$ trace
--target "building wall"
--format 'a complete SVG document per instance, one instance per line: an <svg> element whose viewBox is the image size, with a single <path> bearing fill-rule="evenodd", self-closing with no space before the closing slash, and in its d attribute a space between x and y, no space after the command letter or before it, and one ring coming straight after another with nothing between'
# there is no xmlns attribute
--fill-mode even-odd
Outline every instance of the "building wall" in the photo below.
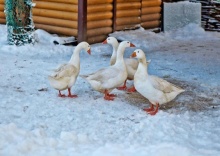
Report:
<svg viewBox="0 0 220 156"><path fill-rule="evenodd" d="M86 40L90 43L95 43L103 41L110 32L128 29L133 29L141 26L147 29L156 28L160 26L161 8L161 0L117 0L117 3L113 0L87 0L87 13ZM36 4L32 11L33 16L33 20L36 28L44 29L49 32L67 36L73 36L77 37L79 29L78 26L78 0L32 0ZM0 0L0 24L5 24L4 4L4 0Z"/></svg>

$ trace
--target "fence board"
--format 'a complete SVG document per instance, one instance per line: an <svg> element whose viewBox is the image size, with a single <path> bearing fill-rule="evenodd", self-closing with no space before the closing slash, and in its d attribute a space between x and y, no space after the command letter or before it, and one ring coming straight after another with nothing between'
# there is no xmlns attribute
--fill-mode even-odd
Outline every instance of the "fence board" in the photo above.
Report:
<svg viewBox="0 0 220 156"><path fill-rule="evenodd" d="M112 32L112 27L103 27L105 28L100 28L87 30L87 36L90 37L104 35L108 34Z"/></svg>
<svg viewBox="0 0 220 156"><path fill-rule="evenodd" d="M161 0L153 0L151 1L142 1L142 5L143 9L145 7L151 7L160 6L161 4Z"/></svg>
<svg viewBox="0 0 220 156"><path fill-rule="evenodd" d="M116 24L119 25L126 25L137 24L141 23L141 21L140 17L128 17L124 18L117 18L116 20Z"/></svg>
<svg viewBox="0 0 220 156"><path fill-rule="evenodd" d="M113 16L112 12L101 12L103 13L98 13L88 14L87 17L87 21L93 21L98 20L111 19Z"/></svg>
<svg viewBox="0 0 220 156"><path fill-rule="evenodd" d="M151 14L143 15L141 16L141 20L142 22L151 21L160 20L161 14L157 13L155 14Z"/></svg>
<svg viewBox="0 0 220 156"><path fill-rule="evenodd" d="M93 21L89 21L87 24L87 28L90 29L100 28L104 27L108 27L112 26L113 23L111 19L103 19L105 20Z"/></svg>
<svg viewBox="0 0 220 156"><path fill-rule="evenodd" d="M35 3L39 2L39 1L46 1L47 2L69 3L69 4L75 4L78 5L78 0L35 0L33 1ZM2 0L0 0L1 2ZM4 1L4 0L3 1Z"/></svg>
<svg viewBox="0 0 220 156"><path fill-rule="evenodd" d="M44 9L34 8L32 11L33 15L36 16L41 16L46 17L57 18L61 19L74 20L76 21L78 18L78 13L68 12L54 10L50 10Z"/></svg>
<svg viewBox="0 0 220 156"><path fill-rule="evenodd" d="M60 3L54 2L46 2L42 1L41 3L41 1L37 1L36 6L33 8L38 8L52 10L68 11L71 12L78 12L78 5L70 4L61 3L63 4L61 5Z"/></svg>
<svg viewBox="0 0 220 156"><path fill-rule="evenodd" d="M70 28L77 29L77 21L66 20L62 19L52 18L37 16L33 16L33 19L34 23L44 24L46 25L50 25L64 27Z"/></svg>
<svg viewBox="0 0 220 156"><path fill-rule="evenodd" d="M48 25L40 24L35 24L36 28L42 29L48 31L48 32L53 33L64 35L71 36L77 36L77 29L66 28L62 27Z"/></svg>
<svg viewBox="0 0 220 156"><path fill-rule="evenodd" d="M132 9L130 10L140 9L141 7L141 3L133 2L129 3L117 3L117 6L116 4L117 8L115 9L120 10L128 10Z"/></svg>
<svg viewBox="0 0 220 156"><path fill-rule="evenodd" d="M140 9L138 9L130 11L126 10L119 10L116 12L116 16L117 18L126 17L133 17L133 16L137 17L141 15L141 13Z"/></svg>
<svg viewBox="0 0 220 156"><path fill-rule="evenodd" d="M160 21L158 20L155 21L143 22L142 21L141 26L146 29L156 28L160 26Z"/></svg>
<svg viewBox="0 0 220 156"><path fill-rule="evenodd" d="M112 11L113 7L113 5L111 4L101 4L99 5L88 5L87 8L88 9L88 13L94 13L106 11Z"/></svg>
<svg viewBox="0 0 220 156"><path fill-rule="evenodd" d="M161 7L159 6L157 7L145 7L141 9L141 14L143 15L147 14L160 13L161 11Z"/></svg>
<svg viewBox="0 0 220 156"><path fill-rule="evenodd" d="M5 24L6 23L6 19L5 18L3 19L4 18L0 18L0 22L1 24Z"/></svg>

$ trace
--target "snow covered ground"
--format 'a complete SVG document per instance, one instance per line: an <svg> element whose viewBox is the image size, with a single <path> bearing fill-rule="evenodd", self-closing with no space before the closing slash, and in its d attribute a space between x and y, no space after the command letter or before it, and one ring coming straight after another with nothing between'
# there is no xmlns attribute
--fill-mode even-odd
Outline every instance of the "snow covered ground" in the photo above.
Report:
<svg viewBox="0 0 220 156"><path fill-rule="evenodd" d="M74 48L73 46L54 45L51 41L53 36L41 31L37 31L40 41L34 45L28 45L19 47L6 45L6 25L0 25L0 141L0 156L37 156L41 155L54 156L123 156L144 156L148 155L161 156L212 156L220 155L220 95L219 91L220 87L220 50L220 33L206 32L198 26L190 24L184 28L176 31L156 34L142 29L127 31L116 32L110 35L122 40L128 40L146 52L147 58L152 60L148 72L161 77L187 90L173 101L161 107L156 116L150 116L141 109L149 106L149 102L137 93L128 94L118 90L112 91L119 96L113 101L105 101L100 93L94 91L86 81L79 77L71 92L78 94L78 98L74 99L57 97L57 91L50 87L47 78L58 65L68 61ZM109 61L112 49L109 45L93 44L91 56L84 52L80 53L81 69L80 74L87 74L109 65ZM129 57L134 48L126 48L125 57ZM134 82L130 81L129 86Z"/></svg>

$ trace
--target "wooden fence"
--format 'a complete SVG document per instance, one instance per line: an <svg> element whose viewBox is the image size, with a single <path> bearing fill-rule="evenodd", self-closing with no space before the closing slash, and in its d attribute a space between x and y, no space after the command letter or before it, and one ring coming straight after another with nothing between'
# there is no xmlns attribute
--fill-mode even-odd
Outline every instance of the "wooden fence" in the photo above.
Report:
<svg viewBox="0 0 220 156"><path fill-rule="evenodd" d="M156 28L160 28L161 18L161 0L32 0L36 4L32 11L33 16L33 20L36 28L43 29L51 33L55 33L60 35L69 36L75 36L79 42L85 40L91 43L95 43L103 41L109 33L116 31L128 29L133 29L141 26L146 29ZM0 23L5 24L4 4L4 0L0 0Z"/></svg>

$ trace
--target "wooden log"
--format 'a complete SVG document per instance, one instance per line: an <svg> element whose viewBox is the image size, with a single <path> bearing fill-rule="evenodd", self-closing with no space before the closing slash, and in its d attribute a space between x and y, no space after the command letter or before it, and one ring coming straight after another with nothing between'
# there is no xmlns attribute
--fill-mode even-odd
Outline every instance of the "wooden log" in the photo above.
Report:
<svg viewBox="0 0 220 156"><path fill-rule="evenodd" d="M108 34L112 32L112 27L103 27L105 28L91 29L87 30L87 37L91 37L95 36L104 35Z"/></svg>
<svg viewBox="0 0 220 156"><path fill-rule="evenodd" d="M112 0L88 0L88 3L87 1L88 5L92 5L103 4L111 3L114 1Z"/></svg>
<svg viewBox="0 0 220 156"><path fill-rule="evenodd" d="M0 4L0 11L4 11L4 4Z"/></svg>
<svg viewBox="0 0 220 156"><path fill-rule="evenodd" d="M119 10L116 12L116 16L117 18L126 17L136 17L141 15L141 10L139 9L135 9L137 10L131 10L133 11L127 10Z"/></svg>
<svg viewBox="0 0 220 156"><path fill-rule="evenodd" d="M4 4L5 2L5 0L0 0L0 4Z"/></svg>
<svg viewBox="0 0 220 156"><path fill-rule="evenodd" d="M140 9L141 7L141 3L133 2L129 3L117 3L116 8L117 6L117 10L129 10L132 11L130 10Z"/></svg>
<svg viewBox="0 0 220 156"><path fill-rule="evenodd" d="M63 35L70 36L77 36L77 29L73 29L61 27L48 25L40 24L35 24L35 28L40 29L46 30L47 32L52 33Z"/></svg>
<svg viewBox="0 0 220 156"><path fill-rule="evenodd" d="M78 28L77 41L78 43L83 41L87 41L87 12L88 0L78 0L78 21L77 19L78 24Z"/></svg>
<svg viewBox="0 0 220 156"><path fill-rule="evenodd" d="M139 17L127 17L125 18L118 18L116 19L116 23L117 27L119 25L130 25L135 24L133 25L141 23L141 18Z"/></svg>
<svg viewBox="0 0 220 156"><path fill-rule="evenodd" d="M160 23L162 23L158 20L154 21L145 22L141 23L141 26L146 29L150 29L160 27Z"/></svg>
<svg viewBox="0 0 220 156"><path fill-rule="evenodd" d="M0 18L5 18L5 13L4 12L0 12Z"/></svg>
<svg viewBox="0 0 220 156"><path fill-rule="evenodd" d="M142 15L146 14L150 14L159 13L161 12L161 7L159 6L157 7L146 7L141 9L141 13Z"/></svg>
<svg viewBox="0 0 220 156"><path fill-rule="evenodd" d="M117 0L117 3L122 3L135 2L141 2L141 0Z"/></svg>
<svg viewBox="0 0 220 156"><path fill-rule="evenodd" d="M6 24L6 19L4 18L0 18L0 24Z"/></svg>
<svg viewBox="0 0 220 156"><path fill-rule="evenodd" d="M72 20L76 21L78 18L78 13L68 12L63 11L51 10L44 9L34 8L32 11L33 15L36 16L48 17L62 19Z"/></svg>
<svg viewBox="0 0 220 156"><path fill-rule="evenodd" d="M92 29L104 27L111 27L113 22L111 19L106 19L104 20L94 21L90 21L87 23L87 27L88 29Z"/></svg>
<svg viewBox="0 0 220 156"><path fill-rule="evenodd" d="M104 20L102 19L111 19L113 16L112 12L102 12L100 13L87 14L87 21Z"/></svg>
<svg viewBox="0 0 220 156"><path fill-rule="evenodd" d="M62 19L51 18L38 16L33 16L33 20L35 24L36 23L48 25L57 26L70 28L77 29L77 21L66 20Z"/></svg>
<svg viewBox="0 0 220 156"><path fill-rule="evenodd" d="M151 21L160 20L161 14L157 13L156 14L152 14L144 15L141 16L141 21L144 22Z"/></svg>
<svg viewBox="0 0 220 156"><path fill-rule="evenodd" d="M142 5L143 9L145 7L150 7L161 6L161 0L154 0L152 1L144 1L143 0Z"/></svg>
<svg viewBox="0 0 220 156"><path fill-rule="evenodd" d="M98 5L91 5L87 6L88 11L87 9L88 13L93 13L107 11L112 11L113 7L113 5L111 4L102 4Z"/></svg>
<svg viewBox="0 0 220 156"><path fill-rule="evenodd" d="M116 26L116 31L127 30L131 30L136 29L140 27L140 24L135 24L137 25L132 24L134 25L120 25Z"/></svg>
<svg viewBox="0 0 220 156"><path fill-rule="evenodd" d="M78 0L40 0L40 1L45 1L45 2L58 2L58 3L65 3L65 4L68 3L68 4L75 4L78 5ZM34 3L37 3L39 0L33 0ZM0 0L1 2L2 0ZM4 0L3 1L4 1Z"/></svg>
<svg viewBox="0 0 220 156"><path fill-rule="evenodd" d="M61 4L56 2L50 2L38 1L37 0L36 5L34 8L46 9L51 10L56 10L65 11L74 12L78 12L78 5L70 4L64 4L66 3Z"/></svg>
<svg viewBox="0 0 220 156"><path fill-rule="evenodd" d="M89 44L90 42L90 44L103 42L107 37L107 35L99 35L101 36L97 36L89 37L87 40Z"/></svg>

